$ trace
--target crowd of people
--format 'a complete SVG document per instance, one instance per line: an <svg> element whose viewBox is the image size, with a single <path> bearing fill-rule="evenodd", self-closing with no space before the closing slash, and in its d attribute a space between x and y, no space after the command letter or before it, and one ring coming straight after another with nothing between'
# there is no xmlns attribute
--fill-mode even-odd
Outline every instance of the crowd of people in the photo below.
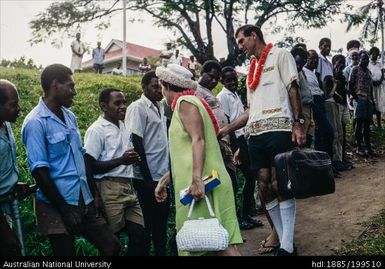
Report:
<svg viewBox="0 0 385 269"><path fill-rule="evenodd" d="M48 237L54 256L75 255L74 235L81 235L94 245L102 255L117 255L121 254L120 234L125 232L130 242L123 254L129 256L149 256L152 243L155 256L165 256L167 252L167 222L171 207L169 184L173 185L175 201L175 229L179 231L187 217L189 207L179 202L179 192L186 188L197 202L208 196L216 216L229 234L229 247L209 255L240 256L237 246L243 242L240 230L264 226L261 221L252 216L251 212L256 203L254 196L256 181L262 207L272 231L258 249L259 254L273 253L277 256L297 256L298 252L294 240L296 209L295 198L278 194L274 157L297 146L305 146L329 153L335 176L354 167L346 152L347 123L352 119L357 146L356 153L361 156L378 156L370 141L373 114L377 115L377 127L381 128L381 113L385 112L384 73L381 65L378 61L379 49L373 46L368 52L360 49L360 43L354 40L347 43L348 56L338 54L329 59L332 43L329 38L322 38L319 42L318 52L301 44L295 45L290 52L265 41L262 31L254 25L245 25L237 29L235 36L239 49L251 60L245 86L238 82L238 74L234 67L222 65L213 59L202 64L199 80L195 80L195 61L193 57L187 68L181 66L179 51L174 54L168 49L162 53L162 64L152 72L146 60L140 68L144 74L141 81L143 93L139 99L128 105L123 92L115 88L101 89L99 96L101 115L86 131L83 144L75 114L70 109L76 94L73 70L59 63L45 67L40 76L43 93L38 105L25 117L22 128L22 142L26 149L30 171L38 187L34 201L38 233ZM0 80L0 150L2 161L0 167L0 197L17 189L18 177L15 142L10 123L15 122L20 112L18 91L11 81ZM9 215L9 203L3 203L0 212L0 255L21 255L21 244L3 216ZM213 170L218 172L221 184L206 194L202 179ZM99 43L93 53L95 72L102 72L104 53ZM204 203L198 203L191 217L211 217ZM81 58L84 52L79 35L71 47L75 57ZM240 206L236 198L239 186L238 169L245 178ZM224 86L216 97L212 91L220 81ZM207 253L195 253L178 251L178 255L202 255ZM245 102L239 97L245 91L247 96Z"/></svg>

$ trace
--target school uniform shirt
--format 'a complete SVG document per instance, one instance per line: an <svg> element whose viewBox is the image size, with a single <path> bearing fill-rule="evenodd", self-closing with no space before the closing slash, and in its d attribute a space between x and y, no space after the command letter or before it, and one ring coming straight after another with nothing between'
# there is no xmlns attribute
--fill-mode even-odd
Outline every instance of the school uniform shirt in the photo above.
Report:
<svg viewBox="0 0 385 269"><path fill-rule="evenodd" d="M217 97L221 105L222 110L229 119L230 123L234 121L244 112L244 108L239 96L235 91L234 93L227 89L228 88L223 87L223 89L218 93ZM237 138L243 135L244 135L244 129L243 128L236 130L234 133Z"/></svg>
<svg viewBox="0 0 385 269"><path fill-rule="evenodd" d="M84 146L86 153L90 155L98 161L109 161L120 157L130 148L134 148L130 140L129 134L123 122L124 121L119 121L119 126L107 120L102 116L100 116L86 131L84 142ZM123 177L132 178L134 177L133 172L132 165L120 165L103 174L94 174L94 179L100 179L107 176L114 177Z"/></svg>
<svg viewBox="0 0 385 269"><path fill-rule="evenodd" d="M132 133L142 138L142 141L149 169L152 177L154 181L159 181L162 176L169 170L169 155L167 133L167 119L164 113L164 109L161 102L157 102L158 109L143 93L141 98L132 103L127 109L125 120L126 127L129 133ZM143 179L143 175L141 174L139 166L134 166L134 178Z"/></svg>

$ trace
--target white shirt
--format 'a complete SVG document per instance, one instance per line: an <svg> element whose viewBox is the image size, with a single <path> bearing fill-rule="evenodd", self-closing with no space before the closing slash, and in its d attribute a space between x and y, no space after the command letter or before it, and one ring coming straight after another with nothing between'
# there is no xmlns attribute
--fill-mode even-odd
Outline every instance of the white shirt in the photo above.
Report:
<svg viewBox="0 0 385 269"><path fill-rule="evenodd" d="M270 51L266 60L259 84L254 91L247 90L247 97L250 109L249 114L249 118L246 127L260 121L275 118L285 118L292 120L292 112L288 92L289 87L294 80L298 80L298 74L295 61L292 55L284 49L273 47ZM281 128L277 127L277 129L273 126L269 126L269 128L261 132L256 133L252 133L252 135L256 135L271 131L291 131L291 128ZM255 72L258 70L255 67Z"/></svg>
<svg viewBox="0 0 385 269"><path fill-rule="evenodd" d="M370 59L368 66L368 68L371 72L371 76L373 81L380 81L382 76L382 66L380 62L377 62L373 63Z"/></svg>
<svg viewBox="0 0 385 269"><path fill-rule="evenodd" d="M319 54L319 59L317 69L316 71L320 74L321 81L323 82L325 77L328 76L332 76L333 78L333 66L331 62L324 56L321 54ZM332 94L331 97L325 100L326 101L331 102L335 102Z"/></svg>
<svg viewBox="0 0 385 269"><path fill-rule="evenodd" d="M229 118L230 123L232 123L236 119L244 112L244 108L242 103L241 100L236 92L232 92L226 88L225 87L218 93L217 97L221 103L221 107L224 112ZM235 131L235 135L237 138L243 135L244 135L244 129L242 128Z"/></svg>
<svg viewBox="0 0 385 269"><path fill-rule="evenodd" d="M161 56L165 56L167 58L161 58L162 60L162 65L164 66L168 66L166 65L170 62L170 58L172 57L173 52L170 50L165 50L161 52Z"/></svg>
<svg viewBox="0 0 385 269"><path fill-rule="evenodd" d="M109 161L121 157L125 151L133 147L129 140L129 135L123 122L119 120L119 127L107 120L103 116L99 116L99 118L87 129L84 140L86 152L98 161ZM95 179L100 179L106 176L119 177L126 177L130 178L134 177L132 165L121 165L103 174L94 174Z"/></svg>
<svg viewBox="0 0 385 269"><path fill-rule="evenodd" d="M304 73L308 82L309 87L311 91L312 95L318 95L322 96L323 95L323 91L320 89L319 85L318 80L314 72L304 67L303 70Z"/></svg>
<svg viewBox="0 0 385 269"><path fill-rule="evenodd" d="M175 55L176 54L173 54L170 59L170 63L176 64L178 65L182 65L183 61L183 60L180 54L179 53L177 58Z"/></svg>
<svg viewBox="0 0 385 269"><path fill-rule="evenodd" d="M125 124L129 133L133 133L142 138L143 145L149 169L152 177L154 181L159 181L162 176L169 170L169 160L166 118L164 114L164 109L162 103L158 101L159 110L143 93L141 98L132 103L127 109L125 120ZM134 169L134 174L135 178L143 179L138 165Z"/></svg>

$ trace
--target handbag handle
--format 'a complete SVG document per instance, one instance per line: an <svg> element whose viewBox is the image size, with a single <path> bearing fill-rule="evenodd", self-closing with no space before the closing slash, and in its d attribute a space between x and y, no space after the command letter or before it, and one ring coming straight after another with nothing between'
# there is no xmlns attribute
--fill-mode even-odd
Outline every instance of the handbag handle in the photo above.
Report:
<svg viewBox="0 0 385 269"><path fill-rule="evenodd" d="M204 196L209 212L211 217L215 217L215 215L210 202L207 196L205 194L205 198ZM187 218L190 219L192 214L192 211L195 204L195 199L193 199L190 206Z"/></svg>

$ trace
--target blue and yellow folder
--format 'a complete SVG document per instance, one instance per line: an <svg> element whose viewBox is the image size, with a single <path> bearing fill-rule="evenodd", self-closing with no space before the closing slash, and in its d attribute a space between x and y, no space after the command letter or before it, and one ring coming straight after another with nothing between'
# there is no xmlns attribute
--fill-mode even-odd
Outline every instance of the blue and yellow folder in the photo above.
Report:
<svg viewBox="0 0 385 269"><path fill-rule="evenodd" d="M214 170L212 170L212 172L210 176L205 177L202 179L205 186L205 192L208 192L221 183L218 174L218 172ZM191 194L189 192L188 194L189 187L186 188L181 190L179 194L179 197L180 201L183 205L187 205L191 203L193 198Z"/></svg>

